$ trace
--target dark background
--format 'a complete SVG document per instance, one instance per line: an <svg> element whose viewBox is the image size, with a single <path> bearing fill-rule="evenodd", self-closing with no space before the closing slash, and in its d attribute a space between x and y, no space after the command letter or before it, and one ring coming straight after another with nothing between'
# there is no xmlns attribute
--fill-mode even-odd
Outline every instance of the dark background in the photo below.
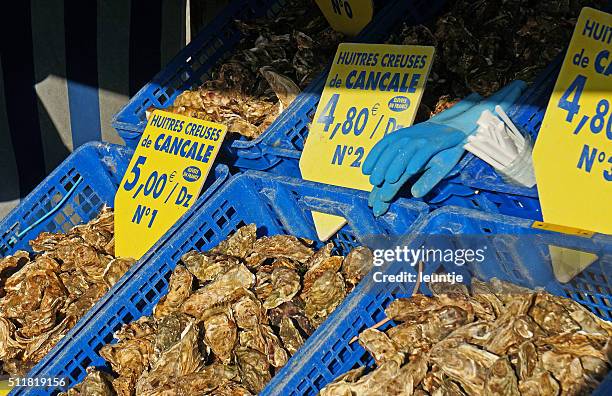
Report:
<svg viewBox="0 0 612 396"><path fill-rule="evenodd" d="M0 219L35 187L72 151L87 141L100 140L116 143L123 143L110 124L112 116L176 54L229 0L20 0L4 3L0 12L2 16L0 47Z"/></svg>

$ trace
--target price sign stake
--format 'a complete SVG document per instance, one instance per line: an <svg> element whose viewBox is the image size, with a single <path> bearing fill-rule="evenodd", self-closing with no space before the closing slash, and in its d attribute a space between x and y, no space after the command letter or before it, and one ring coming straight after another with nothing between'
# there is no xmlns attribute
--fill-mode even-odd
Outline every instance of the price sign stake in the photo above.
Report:
<svg viewBox="0 0 612 396"><path fill-rule="evenodd" d="M346 43L341 43L338 48L299 163L303 179L368 191L372 189L367 176L363 175L361 169L363 162L374 145L387 134L412 124L418 108L433 58L434 47ZM347 222L343 217L314 212L313 217L319 238L326 241Z"/></svg>
<svg viewBox="0 0 612 396"><path fill-rule="evenodd" d="M157 110L150 117L142 137L125 174L115 197L115 248L117 256L138 259L152 247L163 235L196 201L218 153L227 131L226 126Z"/></svg>
<svg viewBox="0 0 612 396"><path fill-rule="evenodd" d="M612 15L589 8L584 8L580 15L544 118L533 152L534 165L543 217L546 222L604 233L612 234L612 212L610 208L612 195Z"/></svg>

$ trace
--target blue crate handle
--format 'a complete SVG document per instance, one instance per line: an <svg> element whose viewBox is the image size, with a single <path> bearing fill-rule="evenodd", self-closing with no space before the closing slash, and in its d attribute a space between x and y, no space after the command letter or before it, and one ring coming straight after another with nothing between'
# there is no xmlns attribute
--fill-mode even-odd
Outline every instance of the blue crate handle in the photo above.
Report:
<svg viewBox="0 0 612 396"><path fill-rule="evenodd" d="M60 201L50 210L48 212L33 223L21 231L17 232L15 235L10 238L8 242L9 246L14 246L23 236L36 227L44 222L62 207L76 190L79 185L83 180L83 176L79 176L79 178L75 181L73 185Z"/></svg>

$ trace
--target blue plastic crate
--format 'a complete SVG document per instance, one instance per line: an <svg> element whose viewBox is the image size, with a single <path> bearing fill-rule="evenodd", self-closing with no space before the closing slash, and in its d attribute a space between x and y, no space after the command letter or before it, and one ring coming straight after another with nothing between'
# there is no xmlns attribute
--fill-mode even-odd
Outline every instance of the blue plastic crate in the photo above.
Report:
<svg viewBox="0 0 612 396"><path fill-rule="evenodd" d="M234 0L205 28L159 73L132 98L127 105L116 114L112 124L130 147L136 145L146 125L145 111L150 107L165 108L172 104L177 96L185 90L197 87L209 78L211 69L222 59L235 48L242 36L232 22L237 19L247 20L262 15L277 15L287 1L281 0ZM226 151L228 164L244 169L268 170L279 166L274 173L289 175L295 174L283 170L282 160L284 156L278 157L274 152L267 153L267 148L283 148L301 151L307 131L306 126L315 111L327 74L326 70L306 88L298 97L260 137L250 141L245 139L233 141ZM381 1L376 4L379 9L373 20L353 41L366 42L378 42L385 39L400 22L408 21L414 23L423 21L434 15L444 4L445 0L394 0L389 2Z"/></svg>
<svg viewBox="0 0 612 396"><path fill-rule="evenodd" d="M10 213L0 222L0 257L12 254L17 250L30 250L28 242L44 231L53 232L65 232L76 225L90 220L96 217L104 205L112 206L115 193L134 151L120 146L98 143L90 143L80 147L74 152L36 188Z"/></svg>
<svg viewBox="0 0 612 396"><path fill-rule="evenodd" d="M344 216L349 222L333 239L338 253L345 254L353 247L362 243L369 234L406 234L427 215L428 207L423 202L403 200L393 205L391 211L376 220L367 205L367 194L346 189L253 171L250 171L233 177L212 197L205 203L197 205L197 209L187 223L173 227L167 241L155 245L86 315L28 375L32 376L66 377L72 385L83 379L87 365L105 366L105 362L98 354L100 347L113 341L113 334L123 324L151 314L154 306L167 291L167 285L171 273L183 254L194 249L203 251L212 248L242 225L256 223L260 235L287 234L316 239L316 235L310 211L314 210ZM35 389L13 390L12 395L53 395L53 390Z"/></svg>
<svg viewBox="0 0 612 396"><path fill-rule="evenodd" d="M534 234L533 245L528 249L509 243L496 245L495 255L488 254L484 265L464 267L463 275L488 279L493 276L529 287L542 286L552 293L571 298L579 302L604 319L612 321L612 236L596 235L590 238L554 233L533 228L531 221L448 206L431 213L413 232L415 236L410 245L418 248L428 235L511 235ZM346 299L272 380L263 391L262 395L315 395L322 388L340 375L355 367L374 364L373 359L357 342L348 343L353 337L385 318L384 308L398 296L411 295L413 284L400 284L395 288L385 288L364 280ZM548 244L596 253L599 259L566 285L552 280ZM612 394L612 372L597 390L597 394L606 395ZM430 268L425 264L426 272L436 272L439 268ZM445 271L457 271L457 267L453 265ZM420 292L427 293L427 287L422 285Z"/></svg>
<svg viewBox="0 0 612 396"><path fill-rule="evenodd" d="M91 220L96 217L104 206L113 206L115 194L132 156L133 150L118 145L99 143L87 143L76 150L38 186L10 213L0 223L0 257L10 255L19 250L32 251L28 243L42 232L66 232L74 226ZM215 170L214 175L208 178L198 202L203 202L230 176L227 166L219 165ZM192 212L188 211L178 222L183 223L187 220ZM64 338L69 339L76 333L73 328ZM49 354L57 353L60 347L56 345Z"/></svg>
<svg viewBox="0 0 612 396"><path fill-rule="evenodd" d="M0 223L0 257L12 254L18 250L31 250L28 243L42 232L65 232L77 225L91 220L98 215L103 206L113 206L115 194L132 157L134 150L122 146L96 142L92 142L79 147L7 215ZM208 179L199 199L203 201L214 192L229 175L228 167L218 164L213 176ZM186 214L185 219L190 215Z"/></svg>

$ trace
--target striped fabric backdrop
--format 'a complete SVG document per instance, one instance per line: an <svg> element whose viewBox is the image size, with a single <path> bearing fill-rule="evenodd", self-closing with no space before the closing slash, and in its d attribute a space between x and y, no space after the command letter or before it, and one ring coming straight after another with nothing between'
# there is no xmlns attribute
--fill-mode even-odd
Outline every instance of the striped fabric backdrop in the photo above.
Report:
<svg viewBox="0 0 612 396"><path fill-rule="evenodd" d="M94 140L121 143L121 139L110 125L111 118L128 100L184 46L186 39L186 16L187 0L15 0L1 4L2 30L0 57L0 218L26 195L74 149L86 142Z"/></svg>

